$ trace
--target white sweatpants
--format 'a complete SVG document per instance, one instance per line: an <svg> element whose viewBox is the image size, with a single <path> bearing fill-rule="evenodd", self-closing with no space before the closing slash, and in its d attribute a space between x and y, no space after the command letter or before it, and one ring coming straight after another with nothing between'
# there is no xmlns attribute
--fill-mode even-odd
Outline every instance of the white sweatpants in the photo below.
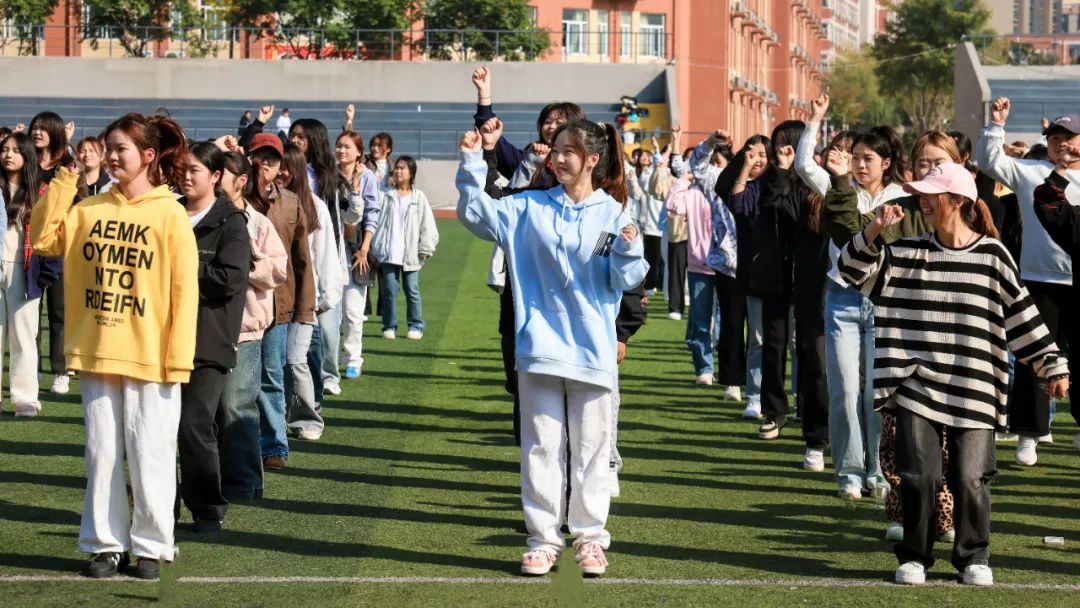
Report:
<svg viewBox="0 0 1080 608"><path fill-rule="evenodd" d="M343 322L345 362L345 366L354 366L362 369L364 359L362 355L363 325L367 318L364 313L368 295L369 285L358 285L350 276L350 281L344 292L343 313Z"/></svg>
<svg viewBox="0 0 1080 608"><path fill-rule="evenodd" d="M20 263L3 262L2 290L0 296L0 356L6 339L10 355L10 395L13 406L28 404L39 404L38 357L37 337L39 328L40 308L40 298L26 300L26 273ZM18 245L20 255L22 243Z"/></svg>
<svg viewBox="0 0 1080 608"><path fill-rule="evenodd" d="M79 550L89 553L132 551L135 556L171 561L174 556L174 507L176 488L176 463L177 437L181 408L180 384L164 384L141 381L126 377L87 373L80 376L86 428L87 487L79 539ZM134 517L130 516L124 473L125 454L127 459L134 505Z"/></svg>
<svg viewBox="0 0 1080 608"><path fill-rule="evenodd" d="M575 542L598 542L606 550L610 543L610 535L605 528L610 506L610 474L612 395L610 389L552 376L518 372L521 415L521 456L522 500L530 550L541 548L558 553L565 546L561 526L565 518ZM568 513L566 500L567 470L567 435L570 449L570 496Z"/></svg>

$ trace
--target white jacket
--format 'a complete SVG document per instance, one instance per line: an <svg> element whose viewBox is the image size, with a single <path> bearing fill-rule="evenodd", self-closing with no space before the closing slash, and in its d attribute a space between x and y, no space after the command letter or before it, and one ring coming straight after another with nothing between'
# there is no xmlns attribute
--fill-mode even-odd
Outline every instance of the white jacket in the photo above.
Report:
<svg viewBox="0 0 1080 608"><path fill-rule="evenodd" d="M341 302L345 285L349 282L348 265L343 241L339 238L335 244L335 231L332 218L325 202L320 198L313 195L320 228L309 233L309 244L316 290L316 312L324 312L334 308ZM337 234L343 234L339 224Z"/></svg>
<svg viewBox="0 0 1080 608"><path fill-rule="evenodd" d="M434 255L439 239L439 235L430 203L423 192L415 188L411 192L411 200L405 213L404 224L405 255L402 267L404 271L416 271L421 269L424 263L419 256L430 257ZM388 214L393 213L393 208L400 200L397 190L392 189L382 193L380 221L392 222Z"/></svg>
<svg viewBox="0 0 1080 608"><path fill-rule="evenodd" d="M1022 246L1019 264L1022 279L1027 281L1068 285L1072 285L1072 261L1070 256L1054 243L1036 216L1034 209L1034 189L1045 181L1054 168L1052 163L1045 161L1015 159L1004 154L1005 131L1003 125L992 124L985 128L977 144L976 156L980 169L1016 193L1022 220ZM1065 175L1074 187L1066 189L1066 197L1071 205L1080 205L1080 170L1068 170Z"/></svg>

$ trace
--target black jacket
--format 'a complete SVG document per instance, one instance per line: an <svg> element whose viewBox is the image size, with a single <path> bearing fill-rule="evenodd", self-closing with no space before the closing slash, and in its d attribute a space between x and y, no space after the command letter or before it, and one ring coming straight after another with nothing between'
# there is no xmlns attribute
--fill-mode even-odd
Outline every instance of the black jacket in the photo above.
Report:
<svg viewBox="0 0 1080 608"><path fill-rule="evenodd" d="M242 212L226 198L221 197L214 202L206 216L194 228L199 256L199 307L197 324L195 362L196 367L205 365L228 369L235 367L237 347L242 320L251 262L251 246L245 218Z"/></svg>
<svg viewBox="0 0 1080 608"><path fill-rule="evenodd" d="M773 208L781 225L786 227L784 234L789 235L791 244L794 300L798 314L800 308L806 314L813 314L824 308L824 294L828 279L827 274L831 266L829 255L829 239L822 229L821 217L824 201L819 198L817 206L811 204L812 198L818 196L810 190L794 171L777 170L771 182L767 185L763 194L765 204Z"/></svg>

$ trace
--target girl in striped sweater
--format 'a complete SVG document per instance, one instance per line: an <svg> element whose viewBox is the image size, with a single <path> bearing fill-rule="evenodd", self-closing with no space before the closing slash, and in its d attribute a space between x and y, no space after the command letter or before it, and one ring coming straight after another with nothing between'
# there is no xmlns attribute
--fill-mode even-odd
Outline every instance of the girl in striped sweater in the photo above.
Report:
<svg viewBox="0 0 1080 608"><path fill-rule="evenodd" d="M925 583L925 569L932 565L935 497L942 484L941 435L945 427L949 459L947 477L955 499L956 535L951 559L966 584L989 585L994 582L989 566L990 482L996 475L994 429L1005 427L1009 350L1048 382L1047 390L1055 399L1064 397L1069 385L1067 364L1042 321L1011 256L1001 244L985 204L979 201L974 179L960 164L946 163L930 171L923 180L906 184L906 191L920 195L920 213L934 232L884 245L881 232L904 219L904 210L897 205L882 205L873 221L844 248L837 267L846 281L874 300L875 337L874 408L895 410L897 421L897 470L901 478L901 498L904 514L904 538L894 549L901 565L895 573L898 584Z"/></svg>

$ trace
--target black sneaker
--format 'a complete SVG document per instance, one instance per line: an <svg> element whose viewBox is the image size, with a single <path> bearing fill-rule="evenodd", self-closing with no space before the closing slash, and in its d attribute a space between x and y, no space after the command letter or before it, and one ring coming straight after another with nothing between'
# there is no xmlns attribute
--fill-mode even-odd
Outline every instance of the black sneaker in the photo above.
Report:
<svg viewBox="0 0 1080 608"><path fill-rule="evenodd" d="M105 552L96 554L88 564L85 572L88 577L99 579L112 577L121 569L126 568L130 562L129 557L126 552L122 553L118 552Z"/></svg>
<svg viewBox="0 0 1080 608"><path fill-rule="evenodd" d="M196 533L212 533L221 531L223 527L223 519L213 518L196 518L192 525L192 531Z"/></svg>
<svg viewBox="0 0 1080 608"><path fill-rule="evenodd" d="M786 424L787 420L786 417L779 417L777 418L767 419L759 428L759 438L765 440L771 440L779 438L780 431Z"/></svg>
<svg viewBox="0 0 1080 608"><path fill-rule="evenodd" d="M138 557L136 565L134 569L133 574L136 578L148 580L155 580L159 578L160 571L158 560L145 557Z"/></svg>

